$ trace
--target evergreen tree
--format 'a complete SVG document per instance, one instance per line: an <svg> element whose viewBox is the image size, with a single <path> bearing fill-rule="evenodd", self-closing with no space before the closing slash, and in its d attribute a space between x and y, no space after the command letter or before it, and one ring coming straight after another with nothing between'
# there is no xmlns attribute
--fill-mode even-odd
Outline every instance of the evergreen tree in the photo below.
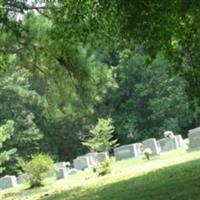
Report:
<svg viewBox="0 0 200 200"><path fill-rule="evenodd" d="M11 155L15 152L15 149L5 150L3 144L6 140L10 139L11 136L13 132L14 122L10 120L8 120L4 125L0 126L0 172L1 174L4 169L2 166L4 162L9 160Z"/></svg>
<svg viewBox="0 0 200 200"><path fill-rule="evenodd" d="M113 139L113 135L112 135L114 131L114 127L112 123L112 119L111 118L105 119L102 118L98 119L98 122L94 128L90 130L90 136L91 138L87 140L88 141L83 143L84 145L89 147L91 150L99 152L104 151L109 151L111 148L116 146L117 140Z"/></svg>

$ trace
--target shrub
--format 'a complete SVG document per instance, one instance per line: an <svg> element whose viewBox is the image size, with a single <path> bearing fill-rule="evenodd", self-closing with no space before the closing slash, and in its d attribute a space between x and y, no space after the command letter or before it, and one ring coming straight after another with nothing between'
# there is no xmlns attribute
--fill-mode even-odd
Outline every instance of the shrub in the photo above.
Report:
<svg viewBox="0 0 200 200"><path fill-rule="evenodd" d="M30 161L25 163L24 166L24 170L28 175L29 173L29 178L30 188L32 188L42 186L42 178L44 178L47 174L48 171L53 169L54 167L52 158L48 155L43 154L39 154L35 156Z"/></svg>
<svg viewBox="0 0 200 200"><path fill-rule="evenodd" d="M111 173L112 169L111 171L111 159L106 159L106 160L101 162L99 167L97 168L97 172L99 176L103 176L107 174Z"/></svg>

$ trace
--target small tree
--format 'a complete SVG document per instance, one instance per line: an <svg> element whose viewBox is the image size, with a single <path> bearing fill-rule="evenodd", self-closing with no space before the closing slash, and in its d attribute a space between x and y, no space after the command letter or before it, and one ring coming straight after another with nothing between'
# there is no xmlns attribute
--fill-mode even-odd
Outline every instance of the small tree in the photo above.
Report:
<svg viewBox="0 0 200 200"><path fill-rule="evenodd" d="M91 137L87 142L83 142L83 145L90 147L93 150L99 152L103 151L107 151L111 149L109 148L116 146L117 140L114 140L112 139L113 137L112 133L114 132L114 127L112 124L112 120L111 118L105 119L101 118L97 120L99 121L98 122L94 128L90 130L91 136Z"/></svg>
<svg viewBox="0 0 200 200"><path fill-rule="evenodd" d="M32 188L42 186L42 178L46 176L47 176L47 172L52 169L53 169L53 162L52 158L48 155L43 154L39 154L35 156L30 161L25 163L24 166L24 170L28 175L29 173L29 178L30 188Z"/></svg>
<svg viewBox="0 0 200 200"><path fill-rule="evenodd" d="M5 150L3 147L3 143L8 139L9 139L14 129L14 122L12 120L8 120L5 124L0 127L0 151L1 149L0 154L0 174L3 170L2 165L4 162L9 160L11 154L12 154L16 151L15 149Z"/></svg>
<svg viewBox="0 0 200 200"><path fill-rule="evenodd" d="M99 176L103 176L107 174L111 173L112 169L111 168L111 164L112 160L111 159L108 159L104 160L104 161L99 164L101 165L97 168L97 172Z"/></svg>

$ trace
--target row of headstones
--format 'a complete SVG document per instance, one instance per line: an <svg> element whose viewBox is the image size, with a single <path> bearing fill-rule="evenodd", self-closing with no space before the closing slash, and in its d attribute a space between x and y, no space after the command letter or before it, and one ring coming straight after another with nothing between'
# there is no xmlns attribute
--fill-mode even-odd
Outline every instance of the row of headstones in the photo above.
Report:
<svg viewBox="0 0 200 200"><path fill-rule="evenodd" d="M73 160L73 165L75 169L80 170L84 170L84 169L98 166L100 163L109 158L108 152L101 152L99 153L89 153L85 155L77 157L77 158Z"/></svg>
<svg viewBox="0 0 200 200"><path fill-rule="evenodd" d="M162 152L165 152L180 148L183 144L183 140L181 135L175 135L174 137L170 138L163 138L157 141L155 138L152 138L145 140L141 143L137 143L121 146L117 148L114 149L114 153L116 160L120 160L134 157L138 157L142 155L143 155L143 150L148 148L149 149L151 150L153 156L154 155L158 155Z"/></svg>
<svg viewBox="0 0 200 200"><path fill-rule="evenodd" d="M70 169L69 167L66 167L66 162L61 162L55 163L55 166L56 170L49 171L48 175L51 177L55 177L57 180L61 179L65 179L69 175L77 173L86 168L97 166L103 161L107 159L109 157L107 152L102 152L100 153L89 153L83 156L80 156L75 159L74 160L73 162L74 168ZM15 176L8 176L8 175L1 178L0 179L0 190L3 189L11 188L16 187L21 184L28 180L29 177L28 174L23 174L17 177Z"/></svg>
<svg viewBox="0 0 200 200"><path fill-rule="evenodd" d="M166 137L161 139L157 141L156 140L155 138L148 139L142 142L143 143L138 143L127 145L121 146L115 149L114 150L114 154L116 158L116 160L120 160L133 157L137 157L143 154L142 149L148 148L151 149L153 155L158 155L162 152L166 152L168 151L177 149L184 145L183 139L181 135L175 135L172 137ZM193 149L196 148L200 148L200 127L199 127L189 130L188 138L189 140L189 148Z"/></svg>
<svg viewBox="0 0 200 200"><path fill-rule="evenodd" d="M13 188L16 187L25 182L28 180L29 176L28 174L22 174L17 177L15 176L11 176L7 175L1 178L0 179L0 190L3 189ZM71 168L66 167L66 163L64 162L57 162L59 163L55 163L55 168L56 170L49 171L48 175L50 176L48 177L52 177L52 176L56 177L57 180L65 178L69 175L77 173L80 170L73 169L69 169Z"/></svg>
<svg viewBox="0 0 200 200"><path fill-rule="evenodd" d="M177 135L172 138L164 138L160 140L156 141L156 139L154 138L148 139L144 141L141 143L137 143L126 145L124 145L114 149L114 155L116 159L116 160L120 160L133 157L137 157L143 155L142 147L143 149L147 148L151 149L153 155L157 155L161 152L169 151L181 147L183 144L183 140L181 135ZM75 169L79 170L83 170L91 167L98 166L100 162L101 162L109 157L108 153L106 152L103 152L99 153L89 153L83 156L80 156L73 160L73 164Z"/></svg>
<svg viewBox="0 0 200 200"><path fill-rule="evenodd" d="M137 143L121 146L114 149L114 153L116 160L120 160L128 158L137 157L143 155L142 149L148 148L151 149L153 155L158 155L162 152L166 152L172 150L177 149L183 145L183 140L181 135L176 135L171 138L163 138L157 141L155 138L152 138L145 140L141 143ZM67 177L68 175L76 173L81 170L99 165L99 163L107 159L109 156L107 152L102 152L100 153L89 153L83 156L80 156L73 160L74 168L70 169L66 167L66 163L64 162L54 163L58 170L54 173L49 172L49 176L56 176L56 179L62 179ZM15 176L5 176L0 179L0 189L3 189L15 187L27 180L28 176L27 174L23 174L17 177ZM188 136L189 142L189 148L200 148L200 127L188 131L189 132Z"/></svg>
<svg viewBox="0 0 200 200"><path fill-rule="evenodd" d="M176 135L172 138L164 138L160 140L156 141L156 139L154 138L148 139L144 141L141 143L137 143L126 145L124 145L114 149L114 155L116 159L116 160L120 160L133 157L137 157L143 155L143 153L142 149L148 148L151 149L153 155L157 155L161 152L164 152L179 148L183 145L183 140L181 135ZM108 158L109 156L107 152L103 152L99 153L89 153L83 156L80 156L73 160L73 164L75 169L80 170L84 170L84 169L92 167L97 166L104 160Z"/></svg>
<svg viewBox="0 0 200 200"><path fill-rule="evenodd" d="M19 176L18 177L14 176L7 175L1 178L0 179L0 190L3 189L12 188L16 187L21 184L26 180L28 179L28 175L27 174L23 174Z"/></svg>

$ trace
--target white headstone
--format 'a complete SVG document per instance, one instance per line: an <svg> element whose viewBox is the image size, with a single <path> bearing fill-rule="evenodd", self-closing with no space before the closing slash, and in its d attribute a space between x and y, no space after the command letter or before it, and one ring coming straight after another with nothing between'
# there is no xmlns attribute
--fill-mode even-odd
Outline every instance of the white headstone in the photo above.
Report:
<svg viewBox="0 0 200 200"><path fill-rule="evenodd" d="M177 137L178 146L180 147L184 145L184 141L182 137L182 135L175 135L176 139Z"/></svg>
<svg viewBox="0 0 200 200"><path fill-rule="evenodd" d="M164 152L172 150L179 148L179 144L177 138L175 137L173 138L163 138L158 141L160 148L161 151Z"/></svg>
<svg viewBox="0 0 200 200"><path fill-rule="evenodd" d="M66 168L61 168L57 170L56 173L56 178L57 180L66 178L68 174Z"/></svg>
<svg viewBox="0 0 200 200"><path fill-rule="evenodd" d="M4 189L16 187L18 184L17 185L17 180L15 176L5 176L1 178L0 179L0 189Z"/></svg>
<svg viewBox="0 0 200 200"><path fill-rule="evenodd" d="M99 162L97 158L98 153L89 153L84 156L88 157L89 161L89 164L92 166L96 166L100 163Z"/></svg>
<svg viewBox="0 0 200 200"><path fill-rule="evenodd" d="M87 168L91 167L89 158L86 156L81 156L73 160L73 164L75 169L82 170L86 169Z"/></svg>
<svg viewBox="0 0 200 200"><path fill-rule="evenodd" d="M19 184L23 183L27 181L29 177L28 174L22 174L18 176L17 179L17 183Z"/></svg>
<svg viewBox="0 0 200 200"><path fill-rule="evenodd" d="M149 148L150 150L151 148L152 154L153 155L158 155L160 152L159 147L155 138L149 138L151 139L144 140L142 144L143 144L143 149Z"/></svg>
<svg viewBox="0 0 200 200"><path fill-rule="evenodd" d="M59 169L66 168L66 163L64 162L58 162L56 163L55 164L56 168Z"/></svg>
<svg viewBox="0 0 200 200"><path fill-rule="evenodd" d="M189 130L188 139L189 137L189 147L194 148L199 148L200 146L200 127L197 128Z"/></svg>
<svg viewBox="0 0 200 200"><path fill-rule="evenodd" d="M109 157L108 152L101 152L97 154L97 158L98 162L101 162L107 160Z"/></svg>
<svg viewBox="0 0 200 200"><path fill-rule="evenodd" d="M129 158L136 157L140 155L140 152L138 150L138 143L134 144L133 144L121 146L117 148L114 149L114 153L116 160L120 160Z"/></svg>
<svg viewBox="0 0 200 200"><path fill-rule="evenodd" d="M142 148L142 143L135 143L133 144L134 148L134 152L136 153L134 153L135 157L142 155L143 155Z"/></svg>

